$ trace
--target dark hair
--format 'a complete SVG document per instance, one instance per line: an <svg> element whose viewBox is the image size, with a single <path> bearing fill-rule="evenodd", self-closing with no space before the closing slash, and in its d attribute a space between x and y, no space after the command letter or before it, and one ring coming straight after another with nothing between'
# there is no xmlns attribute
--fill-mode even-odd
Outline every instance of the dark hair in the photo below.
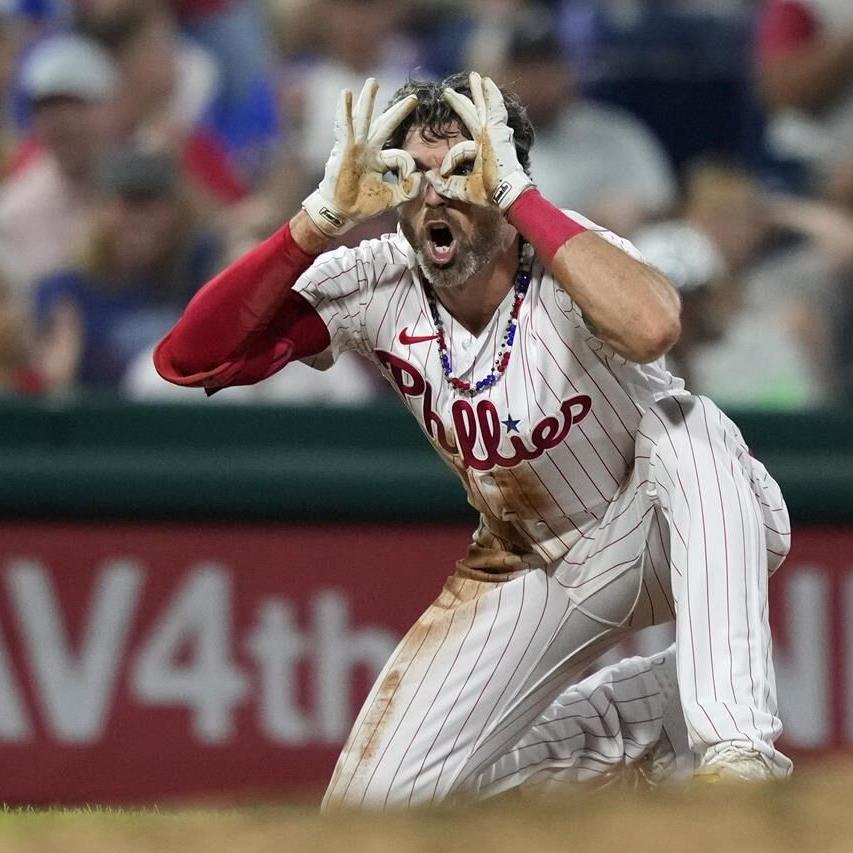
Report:
<svg viewBox="0 0 853 853"><path fill-rule="evenodd" d="M464 136L470 138L470 132L452 108L443 98L443 89L450 88L470 98L471 92L468 73L456 73L439 82L431 81L410 80L395 92L389 103L393 104L410 95L417 96L417 106L398 127L387 143L386 148L402 148L411 128L418 128L425 139L429 141L447 138L451 130L458 126ZM534 129L524 106L514 93L501 88L508 115L508 123L514 134L515 147L521 166L529 175L530 163L529 153L534 141Z"/></svg>
<svg viewBox="0 0 853 853"><path fill-rule="evenodd" d="M96 41L112 54L119 54L143 32L155 13L151 7L141 4L137 6L126 5L110 13L82 12L76 25L79 31Z"/></svg>

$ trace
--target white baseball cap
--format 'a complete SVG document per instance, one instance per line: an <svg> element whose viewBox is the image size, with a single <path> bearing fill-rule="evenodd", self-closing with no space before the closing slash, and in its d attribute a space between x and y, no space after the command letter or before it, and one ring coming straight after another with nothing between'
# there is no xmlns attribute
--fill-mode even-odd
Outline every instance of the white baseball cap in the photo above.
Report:
<svg viewBox="0 0 853 853"><path fill-rule="evenodd" d="M726 264L717 247L707 235L684 222L678 221L669 221L648 226L632 236L632 242L648 263L669 278L677 289L687 291L712 284L726 272Z"/></svg>
<svg viewBox="0 0 853 853"><path fill-rule="evenodd" d="M109 55L95 42L82 36L71 34L64 34L51 37L38 44L24 61L20 78L23 91L30 100L37 101L47 98L64 96L80 98L85 101L106 101L115 93L117 82L117 71Z"/></svg>

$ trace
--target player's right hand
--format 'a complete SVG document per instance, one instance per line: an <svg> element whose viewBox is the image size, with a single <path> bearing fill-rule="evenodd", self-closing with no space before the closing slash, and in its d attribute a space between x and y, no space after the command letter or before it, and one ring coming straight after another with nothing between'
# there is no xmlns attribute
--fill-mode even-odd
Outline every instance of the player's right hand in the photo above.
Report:
<svg viewBox="0 0 853 853"><path fill-rule="evenodd" d="M373 113L379 83L371 77L365 83L353 111L353 95L348 89L342 92L335 122L335 143L325 168L325 173L318 189L303 202L303 208L317 227L329 237L340 235L355 225L417 196L422 178L410 154L400 149L382 149L394 131L416 105L417 99L412 95L396 103L374 120ZM392 172L397 179L394 183L382 180L386 172Z"/></svg>

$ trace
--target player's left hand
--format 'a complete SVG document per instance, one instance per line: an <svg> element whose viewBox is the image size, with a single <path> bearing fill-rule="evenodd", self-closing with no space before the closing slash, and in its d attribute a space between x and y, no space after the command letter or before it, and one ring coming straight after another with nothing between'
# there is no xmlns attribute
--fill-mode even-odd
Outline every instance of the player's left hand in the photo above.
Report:
<svg viewBox="0 0 853 853"><path fill-rule="evenodd" d="M444 89L444 97L465 125L473 138L456 144L447 153L438 171L432 171L426 176L438 193L446 197L483 206L496 205L506 212L526 188L534 185L518 160L514 142L514 133L508 124L508 115L500 89L489 77L484 78L472 71L469 77L472 99L449 88ZM471 166L467 173L462 169L466 164Z"/></svg>

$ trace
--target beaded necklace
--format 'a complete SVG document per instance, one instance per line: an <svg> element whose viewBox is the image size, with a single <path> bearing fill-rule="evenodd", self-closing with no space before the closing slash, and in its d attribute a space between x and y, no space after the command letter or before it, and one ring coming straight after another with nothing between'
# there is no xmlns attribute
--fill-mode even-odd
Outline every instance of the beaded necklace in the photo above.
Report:
<svg viewBox="0 0 853 853"><path fill-rule="evenodd" d="M511 351L515 337L520 309L530 284L533 253L532 248L522 239L519 248L519 264L514 285L514 298L509 320L494 365L486 376L472 384L454 375L444 332L444 325L440 317L434 292L428 281L424 280L426 297L437 333L438 352L446 382L463 396L473 397L496 384L504 373L510 360Z"/></svg>

